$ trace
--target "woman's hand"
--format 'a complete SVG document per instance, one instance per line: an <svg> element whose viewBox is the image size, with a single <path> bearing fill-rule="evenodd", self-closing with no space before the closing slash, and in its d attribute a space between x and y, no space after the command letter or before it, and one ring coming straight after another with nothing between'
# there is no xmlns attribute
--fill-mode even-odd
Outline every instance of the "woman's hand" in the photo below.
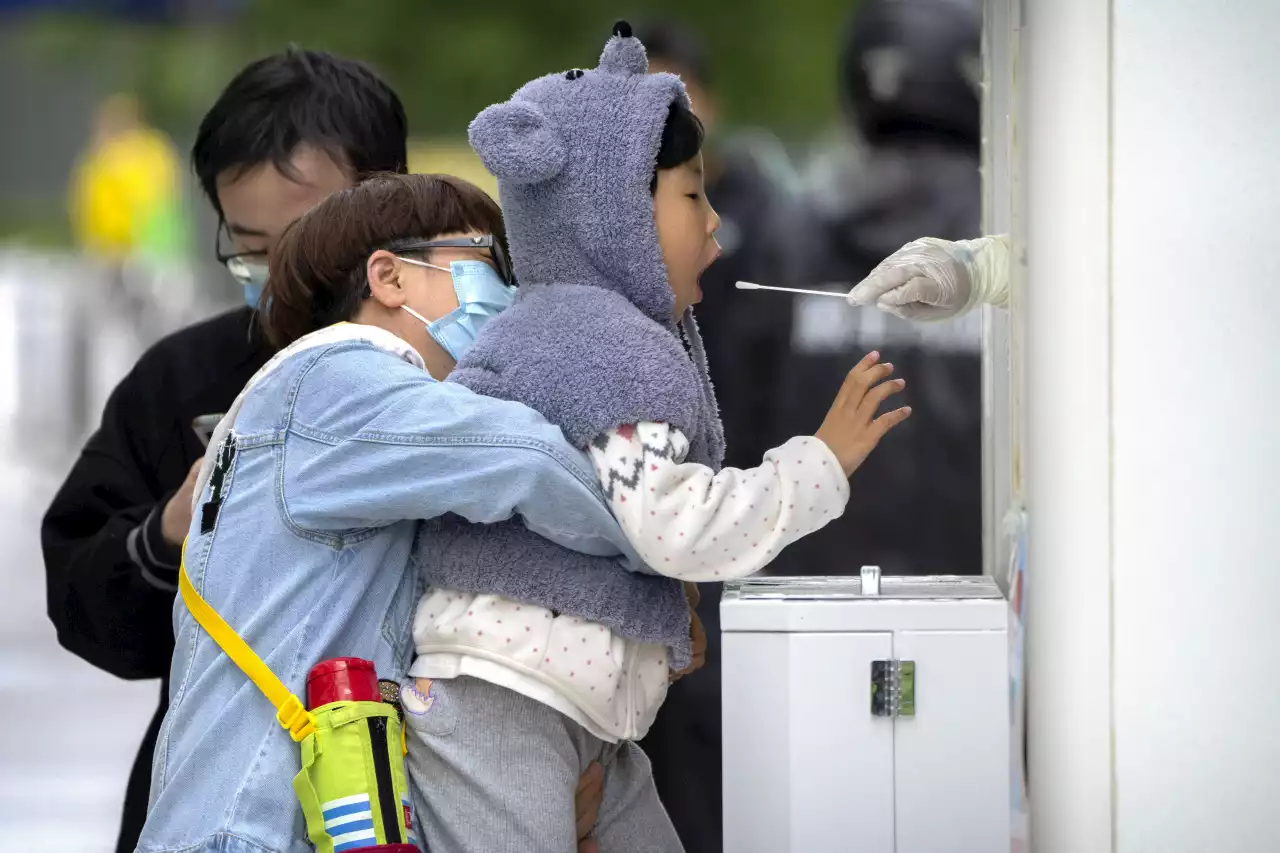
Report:
<svg viewBox="0 0 1280 853"><path fill-rule="evenodd" d="M700 592L696 584L691 582L683 583L690 614L691 662L687 668L677 671L672 671L669 679L673 682L696 671L704 665L706 661L707 640L704 627L696 611L696 607L700 601Z"/></svg>
<svg viewBox="0 0 1280 853"><path fill-rule="evenodd" d="M578 842L578 853L599 853L598 845L589 837L595 826L602 801L604 785L604 776L602 766L594 761L580 778L575 794L576 827Z"/></svg>
<svg viewBox="0 0 1280 853"><path fill-rule="evenodd" d="M885 381L893 371L893 364L879 364L879 352L872 352L863 358L849 373L823 423L815 435L829 447L848 477L858 468L887 432L910 416L911 408L904 407L877 417L876 413L881 403L890 396L903 390L906 381L900 379Z"/></svg>

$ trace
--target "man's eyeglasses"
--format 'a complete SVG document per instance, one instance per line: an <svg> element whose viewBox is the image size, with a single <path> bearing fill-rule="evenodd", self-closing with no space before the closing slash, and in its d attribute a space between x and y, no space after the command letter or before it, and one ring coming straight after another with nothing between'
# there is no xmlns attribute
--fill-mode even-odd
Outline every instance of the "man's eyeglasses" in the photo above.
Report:
<svg viewBox="0 0 1280 853"><path fill-rule="evenodd" d="M487 249L499 275L506 284L515 286L516 282L513 269L500 242L491 235L402 242L396 242L389 248L395 252L419 252L442 248ZM248 252L230 253L223 251L223 234L230 238L225 221L219 223L215 238L215 257L235 279L243 284L249 283L255 279L255 271L266 268L266 252L261 250Z"/></svg>
<svg viewBox="0 0 1280 853"><path fill-rule="evenodd" d="M498 275L507 285L516 286L516 281L513 269L502 247L501 242L492 235L481 235L481 236L450 238L420 241L398 242L389 247L390 251L402 253L428 251L434 249L449 248L488 249Z"/></svg>
<svg viewBox="0 0 1280 853"><path fill-rule="evenodd" d="M220 221L215 237L215 256L218 262L225 266L232 277L242 284L249 284L257 278L265 278L265 274L257 277L254 272L260 270L264 272L267 265L267 253L263 250L235 253L227 253L223 251L223 235L227 233L227 239L231 240L225 221Z"/></svg>

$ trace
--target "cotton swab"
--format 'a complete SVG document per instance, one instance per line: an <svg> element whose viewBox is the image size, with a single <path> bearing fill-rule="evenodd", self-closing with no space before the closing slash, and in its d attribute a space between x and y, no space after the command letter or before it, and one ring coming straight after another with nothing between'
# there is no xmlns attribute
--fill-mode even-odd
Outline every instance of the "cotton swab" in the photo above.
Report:
<svg viewBox="0 0 1280 853"><path fill-rule="evenodd" d="M736 284L736 288L740 290L760 290L819 296L834 297L845 299L847 295L841 292L812 290L781 287L767 286L739 280Z"/></svg>

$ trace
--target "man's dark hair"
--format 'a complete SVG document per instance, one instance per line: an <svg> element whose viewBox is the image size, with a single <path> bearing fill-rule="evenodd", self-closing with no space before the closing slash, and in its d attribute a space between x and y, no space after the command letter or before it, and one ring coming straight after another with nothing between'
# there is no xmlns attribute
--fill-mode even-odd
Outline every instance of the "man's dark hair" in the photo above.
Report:
<svg viewBox="0 0 1280 853"><path fill-rule="evenodd" d="M694 30L669 22L654 22L639 29L637 36L644 45L650 62L659 62L674 69L683 75L693 76L695 82L705 87L711 86L710 71L703 42Z"/></svg>
<svg viewBox="0 0 1280 853"><path fill-rule="evenodd" d="M368 174L407 171L407 121L400 99L376 73L360 62L342 59L326 53L292 48L256 61L237 74L202 120L192 150L192 167L215 210L222 216L216 189L217 176L229 170L243 171L269 162L284 175L293 177L290 159L303 142L321 149L351 173L354 180Z"/></svg>
<svg viewBox="0 0 1280 853"><path fill-rule="evenodd" d="M693 159L701 151L705 135L702 123L687 105L680 101L673 101L669 108L667 119L663 129L660 146L657 156L655 173L650 186L651 194L657 190L657 170L675 168Z"/></svg>

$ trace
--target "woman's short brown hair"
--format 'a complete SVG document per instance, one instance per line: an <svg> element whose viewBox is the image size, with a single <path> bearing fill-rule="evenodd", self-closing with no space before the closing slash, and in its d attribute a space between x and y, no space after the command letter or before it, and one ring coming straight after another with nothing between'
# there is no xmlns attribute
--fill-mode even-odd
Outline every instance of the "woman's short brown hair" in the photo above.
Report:
<svg viewBox="0 0 1280 853"><path fill-rule="evenodd" d="M491 234L505 246L505 230L499 207L484 191L464 180L452 176L433 174L384 174L371 177L354 186L334 193L286 229L271 260L262 316L265 333L280 348L317 329L354 317L367 291L366 261L373 252L382 248L396 250L396 245L452 233L479 232Z"/></svg>

